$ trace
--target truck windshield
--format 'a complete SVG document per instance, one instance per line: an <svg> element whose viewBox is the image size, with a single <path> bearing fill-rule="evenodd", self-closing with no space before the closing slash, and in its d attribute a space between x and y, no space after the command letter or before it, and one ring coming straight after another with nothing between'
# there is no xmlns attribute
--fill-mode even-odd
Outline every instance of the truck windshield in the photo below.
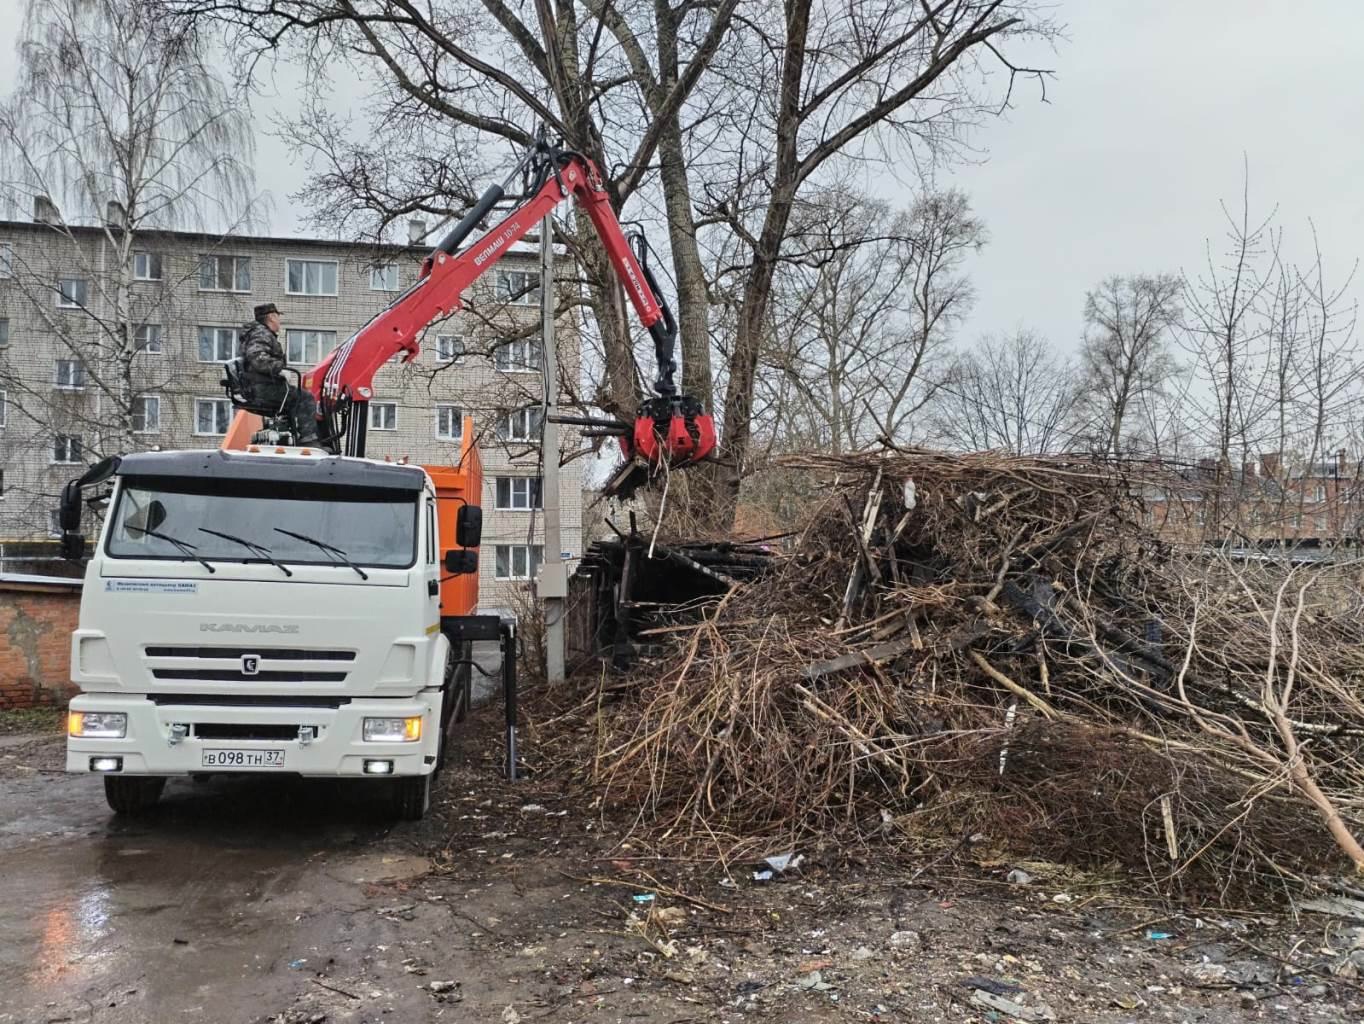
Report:
<svg viewBox="0 0 1364 1024"><path fill-rule="evenodd" d="M277 563L338 565L338 559L317 546L279 531L283 530L324 540L354 565L383 568L408 568L416 563L417 493L390 489L335 486L300 486L206 479L127 477L122 482L106 544L107 554L115 558L183 560L188 556L166 536L194 545L193 556L218 562L270 561L261 554L208 531L229 534L267 549Z"/></svg>

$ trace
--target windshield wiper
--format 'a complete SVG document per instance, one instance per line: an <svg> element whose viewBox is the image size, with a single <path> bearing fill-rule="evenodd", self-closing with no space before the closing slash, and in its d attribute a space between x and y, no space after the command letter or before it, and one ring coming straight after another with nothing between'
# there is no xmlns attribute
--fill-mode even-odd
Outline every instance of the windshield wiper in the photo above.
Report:
<svg viewBox="0 0 1364 1024"><path fill-rule="evenodd" d="M198 548L170 535L150 528L136 526L129 524L125 528L131 532L135 532L163 540L172 544L184 555L188 558L199 562L211 573L216 573L216 569L207 560L195 553Z"/></svg>
<svg viewBox="0 0 1364 1024"><path fill-rule="evenodd" d="M199 531L237 543L260 555L272 564L279 568L290 578L293 574L291 570L273 557L269 549L239 537L207 528L199 527Z"/></svg>
<svg viewBox="0 0 1364 1024"><path fill-rule="evenodd" d="M318 539L288 530L276 527L275 531L298 540L312 544L325 552L333 555L342 563L356 571L363 580L368 580L369 576L361 568L350 561L343 550Z"/></svg>

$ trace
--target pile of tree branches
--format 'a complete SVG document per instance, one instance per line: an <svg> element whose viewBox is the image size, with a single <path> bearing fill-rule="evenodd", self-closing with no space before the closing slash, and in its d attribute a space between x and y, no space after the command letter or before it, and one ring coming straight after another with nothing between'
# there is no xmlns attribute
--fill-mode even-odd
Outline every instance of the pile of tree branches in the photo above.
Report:
<svg viewBox="0 0 1364 1024"><path fill-rule="evenodd" d="M1359 570L1342 560L1302 567L1286 557L1171 545L1145 528L1140 493L1158 485L1157 470L1092 461L900 451L789 460L823 482L822 495L772 572L723 594L697 628L673 633L667 653L622 680L601 679L544 729L610 803L636 810L640 835L738 857L824 841L922 842L978 835L1018 856L1125 869L1162 893L1231 902L1270 886L1307 886L1364 862L1356 837L1364 825L1364 627Z"/></svg>

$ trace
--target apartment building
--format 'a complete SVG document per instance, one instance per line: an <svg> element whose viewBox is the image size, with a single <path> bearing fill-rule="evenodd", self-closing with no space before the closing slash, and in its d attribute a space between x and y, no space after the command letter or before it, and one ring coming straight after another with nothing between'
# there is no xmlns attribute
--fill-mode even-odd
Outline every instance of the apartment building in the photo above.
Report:
<svg viewBox="0 0 1364 1024"><path fill-rule="evenodd" d="M1154 460L1150 467L1164 471L1168 479L1161 485L1147 483L1142 492L1146 521L1168 539L1186 542L1208 540L1275 545L1320 545L1358 544L1364 537L1364 465L1341 450L1325 458L1312 461L1287 459L1279 452L1263 453L1259 459L1236 466L1218 466L1217 460L1207 458L1192 466L1165 465Z"/></svg>
<svg viewBox="0 0 1364 1024"><path fill-rule="evenodd" d="M429 245L419 243L426 225L411 222L411 245L378 247L317 239L237 235L222 237L175 231L142 232L121 248L102 228L62 226L56 211L39 204L33 222L0 221L0 544L52 536L60 487L101 456L130 450L218 447L234 413L221 385L222 362L235 356L237 333L258 303L274 301L282 311L282 341L292 367L306 370L414 283ZM465 297L466 309L426 331L418 360L381 369L369 409L368 453L426 464L450 464L458 455L466 415L472 417L485 468L484 523L480 584L485 609L509 607L535 574L543 554L542 480L546 465L559 466L560 458L542 459L538 430L543 383L538 250L524 245L496 265ZM560 471L565 551L575 565L581 533L582 491L578 462ZM580 337L569 322L556 329L560 379L575 383L580 363ZM562 450L576 449L578 437L565 429Z"/></svg>

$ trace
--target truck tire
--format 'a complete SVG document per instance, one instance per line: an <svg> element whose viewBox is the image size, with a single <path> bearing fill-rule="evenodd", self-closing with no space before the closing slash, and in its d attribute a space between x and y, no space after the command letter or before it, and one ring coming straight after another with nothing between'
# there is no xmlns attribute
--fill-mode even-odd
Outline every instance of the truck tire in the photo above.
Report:
<svg viewBox="0 0 1364 1024"><path fill-rule="evenodd" d="M166 777L153 777L123 776L105 775L104 780L106 800L110 808L117 814L133 816L145 813L157 804L166 783Z"/></svg>
<svg viewBox="0 0 1364 1024"><path fill-rule="evenodd" d="M394 779L391 795L393 811L399 819L409 821L421 820L430 806L431 785L433 774Z"/></svg>

